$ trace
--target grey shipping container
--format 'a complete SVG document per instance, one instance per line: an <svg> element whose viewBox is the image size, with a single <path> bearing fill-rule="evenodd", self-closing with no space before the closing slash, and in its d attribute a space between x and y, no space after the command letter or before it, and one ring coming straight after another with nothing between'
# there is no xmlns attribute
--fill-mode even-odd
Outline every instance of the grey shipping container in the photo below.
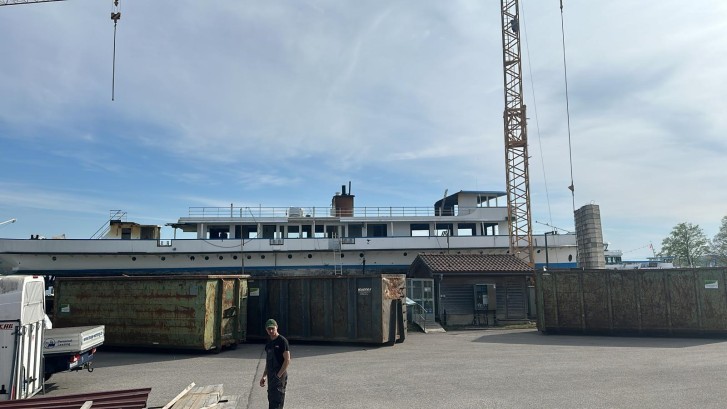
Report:
<svg viewBox="0 0 727 409"><path fill-rule="evenodd" d="M693 269L594 270L566 270L538 271L536 283L538 318L538 330L547 333L594 333L696 336L727 335L727 268L699 268Z"/></svg>
<svg viewBox="0 0 727 409"><path fill-rule="evenodd" d="M82 278L57 277L55 281L54 325L58 327L96 325L106 325L105 345L118 346L157 347L202 350L218 350L225 346L233 347L246 339L247 275L202 275L194 276L86 277Z"/></svg>
<svg viewBox="0 0 727 409"><path fill-rule="evenodd" d="M266 339L264 324L268 318L274 318L278 323L281 333L290 340L391 344L404 341L406 335L405 274L382 274L378 275L357 276L257 277L249 281L250 295L248 303L248 339Z"/></svg>

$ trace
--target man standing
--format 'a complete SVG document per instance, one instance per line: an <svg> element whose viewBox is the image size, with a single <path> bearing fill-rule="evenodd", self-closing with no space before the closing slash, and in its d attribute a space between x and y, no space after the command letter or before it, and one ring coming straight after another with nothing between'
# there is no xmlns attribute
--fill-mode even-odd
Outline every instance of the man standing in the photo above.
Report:
<svg viewBox="0 0 727 409"><path fill-rule="evenodd" d="M273 318L266 321L266 329L269 339L265 347L266 357L266 365L265 370L260 380L260 386L264 388L267 377L268 383L267 394L268 392L269 409L282 409L284 404L285 392L287 381L287 369L291 360L288 340L278 333L278 324Z"/></svg>

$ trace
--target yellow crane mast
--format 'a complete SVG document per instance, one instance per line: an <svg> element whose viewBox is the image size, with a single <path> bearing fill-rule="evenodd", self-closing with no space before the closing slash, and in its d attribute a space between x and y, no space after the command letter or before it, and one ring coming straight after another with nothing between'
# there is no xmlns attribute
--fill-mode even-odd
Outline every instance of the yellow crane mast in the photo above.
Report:
<svg viewBox="0 0 727 409"><path fill-rule="evenodd" d="M526 107L523 102L520 36L519 0L501 0L501 15L503 48L504 86L505 107L504 112L504 131L509 232L510 242L510 252L534 267L534 259L532 243L531 212L530 207L527 126Z"/></svg>

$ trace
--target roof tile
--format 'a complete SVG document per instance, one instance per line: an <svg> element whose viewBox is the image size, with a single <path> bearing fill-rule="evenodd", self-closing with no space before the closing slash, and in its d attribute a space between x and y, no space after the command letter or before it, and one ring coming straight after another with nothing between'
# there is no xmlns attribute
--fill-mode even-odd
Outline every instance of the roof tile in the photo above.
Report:
<svg viewBox="0 0 727 409"><path fill-rule="evenodd" d="M452 255L440 254L430 254L422 253L417 256L433 273L460 272L489 272L532 271L533 269L527 263L512 255L497 255L463 254Z"/></svg>

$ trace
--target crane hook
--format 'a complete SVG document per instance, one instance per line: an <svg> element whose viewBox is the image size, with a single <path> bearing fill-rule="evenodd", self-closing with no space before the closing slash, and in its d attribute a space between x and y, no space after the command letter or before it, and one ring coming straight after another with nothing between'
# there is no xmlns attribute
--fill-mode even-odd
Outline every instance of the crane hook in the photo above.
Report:
<svg viewBox="0 0 727 409"><path fill-rule="evenodd" d="M114 6L113 10L111 13L111 18L114 22L114 27L113 50L112 73L112 101L114 101L115 91L115 62L116 40L116 30L118 21L121 17L121 13L119 9L119 0L114 0L113 4Z"/></svg>

